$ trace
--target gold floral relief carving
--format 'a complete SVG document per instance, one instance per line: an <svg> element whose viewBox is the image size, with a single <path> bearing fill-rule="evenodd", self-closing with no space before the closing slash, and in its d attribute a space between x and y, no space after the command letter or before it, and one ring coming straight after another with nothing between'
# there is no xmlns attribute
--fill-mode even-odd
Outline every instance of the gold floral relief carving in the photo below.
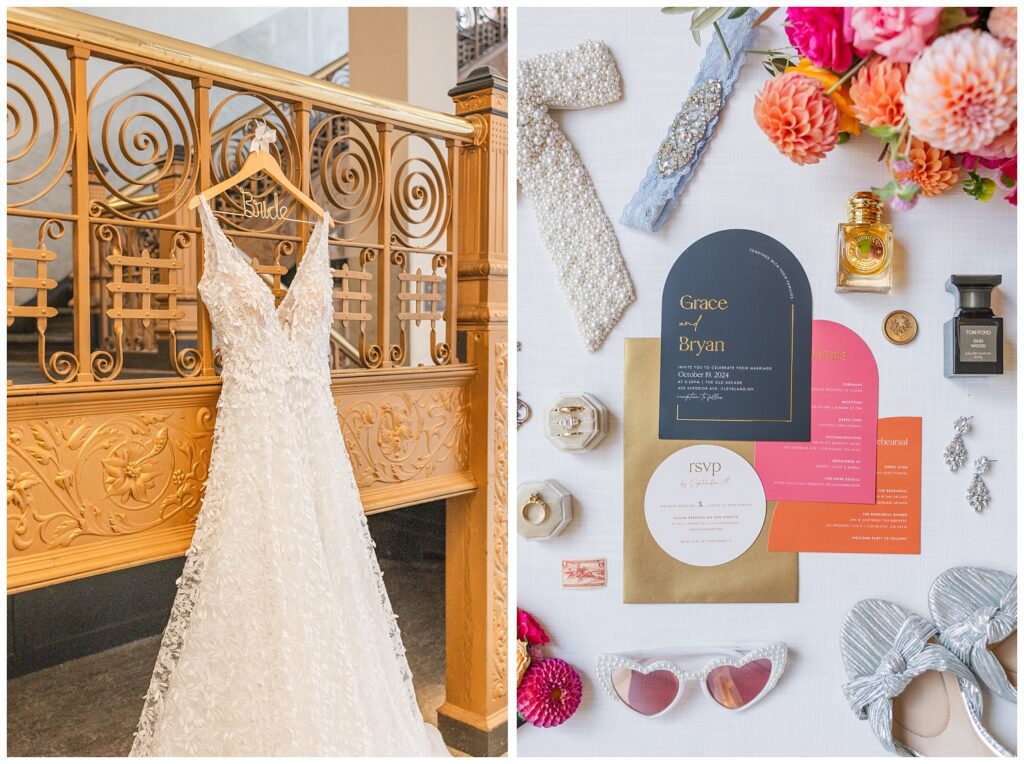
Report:
<svg viewBox="0 0 1024 764"><path fill-rule="evenodd" d="M507 693L507 681L506 677L508 640L507 635L508 532L507 507L508 485L508 427L507 342L500 342L495 345L494 367L495 373L494 450L495 454L494 498L493 502L494 590L492 601L492 628L496 641L493 663L491 694L494 699L504 698Z"/></svg>
<svg viewBox="0 0 1024 764"><path fill-rule="evenodd" d="M431 476L444 463L453 460L458 469L467 469L469 461L468 417L470 402L469 390L463 387L430 390L417 394L403 392L385 394L381 398L344 405L338 417L358 485L362 488L377 483L394 483Z"/></svg>
<svg viewBox="0 0 1024 764"><path fill-rule="evenodd" d="M210 454L214 414L211 407L175 411L35 420L9 423L7 487L9 555L29 554L71 545L78 539L121 536L145 531L176 517L182 523L192 522L200 507Z"/></svg>

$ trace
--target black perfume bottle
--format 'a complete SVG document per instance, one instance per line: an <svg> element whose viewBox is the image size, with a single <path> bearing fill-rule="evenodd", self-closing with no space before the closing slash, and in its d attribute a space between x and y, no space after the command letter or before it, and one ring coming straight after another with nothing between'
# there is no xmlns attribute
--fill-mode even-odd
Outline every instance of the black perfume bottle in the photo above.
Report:
<svg viewBox="0 0 1024 764"><path fill-rule="evenodd" d="M956 312L953 318L946 322L944 329L944 373L946 377L1003 374L1003 319L995 315L991 307L992 289L1002 283L1002 275L951 275L944 287L957 299Z"/></svg>

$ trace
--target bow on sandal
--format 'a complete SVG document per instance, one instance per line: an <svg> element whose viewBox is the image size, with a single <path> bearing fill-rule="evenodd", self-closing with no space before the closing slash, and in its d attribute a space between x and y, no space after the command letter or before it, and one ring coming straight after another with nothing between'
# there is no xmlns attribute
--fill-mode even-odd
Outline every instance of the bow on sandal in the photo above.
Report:
<svg viewBox="0 0 1024 764"><path fill-rule="evenodd" d="M842 688L857 717L867 721L885 750L906 756L1011 756L982 725L982 696L977 680L965 663L945 647L934 640L938 631L932 623L889 602L881 600L865 600L856 604L847 614L841 633L841 652L849 680Z"/></svg>
<svg viewBox="0 0 1024 764"><path fill-rule="evenodd" d="M956 567L942 573L934 582L929 593L929 606L932 618L939 630L941 643L968 665L985 686L998 696L1015 703L1017 699L1017 581L1015 576L1001 571L976 567Z"/></svg>

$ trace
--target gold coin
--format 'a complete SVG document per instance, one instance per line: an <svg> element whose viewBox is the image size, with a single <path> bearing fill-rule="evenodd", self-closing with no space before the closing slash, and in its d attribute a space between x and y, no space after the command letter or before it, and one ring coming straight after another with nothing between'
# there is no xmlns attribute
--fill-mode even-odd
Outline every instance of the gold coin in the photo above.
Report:
<svg viewBox="0 0 1024 764"><path fill-rule="evenodd" d="M883 321L883 330L886 337L891 343L899 345L907 344L916 338L918 330L918 325L914 315L904 310L897 310L888 314Z"/></svg>

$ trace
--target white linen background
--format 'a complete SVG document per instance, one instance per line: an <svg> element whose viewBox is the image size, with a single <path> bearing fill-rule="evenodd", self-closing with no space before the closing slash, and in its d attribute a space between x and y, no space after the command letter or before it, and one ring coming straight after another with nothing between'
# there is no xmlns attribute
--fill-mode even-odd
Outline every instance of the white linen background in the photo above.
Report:
<svg viewBox="0 0 1024 764"><path fill-rule="evenodd" d="M570 661L584 676L584 703L564 726L546 730L525 726L518 733L519 755L882 755L867 723L856 720L839 689L845 678L837 638L845 611L861 598L880 597L927 616L927 591L934 577L952 565L978 565L1016 571L1016 209L998 197L983 205L956 189L895 216L895 287L890 295L835 294L836 226L845 219L848 195L886 181L877 140L864 136L836 149L818 166L796 166L777 152L753 121L753 101L768 76L755 56L747 62L694 178L663 229L652 236L617 223L688 90L703 54L689 34L689 17L665 16L656 8L602 9L521 8L518 12L518 57L525 58L595 39L608 43L622 74L624 99L606 107L553 113L580 154L613 223L638 296L598 353L586 352L542 243L531 204L518 190L518 389L534 415L518 432L518 481L557 479L575 495L575 522L560 536L550 541L518 541L518 604L534 613L554 638L544 653ZM916 555L801 554L799 604L627 605L622 603L622 478L623 339L658 336L663 281L679 253L710 231L747 227L773 236L793 251L807 272L814 298L814 317L842 322L861 335L875 354L880 374L879 416L923 416L922 555ZM717 640L786 641L790 646L790 668L772 693L748 712L725 712L700 695L690 695L667 716L643 719L611 700L595 682L594 659L598 653ZM953 298L943 290L950 273L1002 273L993 305L1005 322L1005 373L1000 377L948 380L943 377L942 325L953 313ZM596 395L611 412L611 433L595 451L572 455L557 451L542 435L542 416L557 393L583 390ZM963 501L971 470L948 474L940 456L958 415L974 415L973 430L966 439L970 460L982 455L999 460L985 478L993 495L991 507L978 516ZM560 587L560 560L598 557L608 559L608 587L594 590L567 590ZM891 346L880 331L884 315L897 308L910 310L919 321L919 336L908 346ZM986 694L986 718L994 735L1015 750L1015 706ZM780 12L754 37L759 50L786 44ZM718 44L712 33L705 33L704 46ZM650 394L658 395L657 380L650 380Z"/></svg>

